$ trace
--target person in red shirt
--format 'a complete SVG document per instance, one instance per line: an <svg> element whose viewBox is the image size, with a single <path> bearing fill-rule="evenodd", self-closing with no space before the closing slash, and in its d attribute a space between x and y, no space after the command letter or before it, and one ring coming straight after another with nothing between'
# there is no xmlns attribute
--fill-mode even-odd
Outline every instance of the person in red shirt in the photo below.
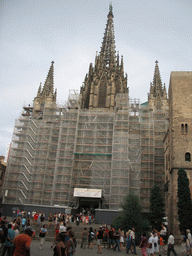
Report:
<svg viewBox="0 0 192 256"><path fill-rule="evenodd" d="M38 213L35 213L34 218L34 223L36 226L37 222L39 215Z"/></svg>
<svg viewBox="0 0 192 256"><path fill-rule="evenodd" d="M30 252L31 238L33 236L33 232L34 232L33 228L29 226L28 225L23 233L17 236L14 240L14 251L13 256L30 256Z"/></svg>

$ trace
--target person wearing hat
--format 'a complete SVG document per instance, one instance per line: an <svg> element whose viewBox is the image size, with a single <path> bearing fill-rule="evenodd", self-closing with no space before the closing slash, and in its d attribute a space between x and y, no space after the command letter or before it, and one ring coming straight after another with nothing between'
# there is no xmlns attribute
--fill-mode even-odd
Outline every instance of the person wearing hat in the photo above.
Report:
<svg viewBox="0 0 192 256"><path fill-rule="evenodd" d="M31 226L27 226L23 233L17 236L14 240L14 251L13 256L30 256L30 252L31 238L33 236L34 230Z"/></svg>

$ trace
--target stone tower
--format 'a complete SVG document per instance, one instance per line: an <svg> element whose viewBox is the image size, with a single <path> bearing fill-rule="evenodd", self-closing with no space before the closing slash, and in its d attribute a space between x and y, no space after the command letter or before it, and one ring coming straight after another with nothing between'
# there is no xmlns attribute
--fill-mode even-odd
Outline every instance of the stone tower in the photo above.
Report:
<svg viewBox="0 0 192 256"><path fill-rule="evenodd" d="M169 87L169 128L164 139L165 165L165 177L166 207L169 227L171 232L175 234L177 239L180 239L179 225L177 211L177 205L178 197L177 199L178 179L178 169L183 167L187 174L189 181L189 185L192 192L192 165L191 161L192 147L192 83L192 72L171 72L170 82Z"/></svg>
<svg viewBox="0 0 192 256"><path fill-rule="evenodd" d="M43 88L41 88L41 83L38 90L37 95L34 99L33 104L33 114L34 116L38 116L40 112L41 112L45 109L43 108L51 108L49 107L55 108L56 106L56 89L54 92L54 61L52 61L47 77L45 82Z"/></svg>
<svg viewBox="0 0 192 256"><path fill-rule="evenodd" d="M117 93L128 93L127 82L127 75L124 77L123 57L121 55L121 61L119 64L119 52L116 57L114 31L112 6L110 5L109 13L105 31L101 48L101 50L95 59L95 64L94 68L91 62L88 73L85 77L84 84L81 88L81 108L91 109L96 108L104 108L108 109L113 110L115 105L115 97Z"/></svg>
<svg viewBox="0 0 192 256"><path fill-rule="evenodd" d="M154 110L167 110L168 108L168 102L166 89L165 85L165 83L163 87L162 84L159 68L157 60L156 62L154 74L153 83L151 83L150 88L150 92L148 96L148 105Z"/></svg>

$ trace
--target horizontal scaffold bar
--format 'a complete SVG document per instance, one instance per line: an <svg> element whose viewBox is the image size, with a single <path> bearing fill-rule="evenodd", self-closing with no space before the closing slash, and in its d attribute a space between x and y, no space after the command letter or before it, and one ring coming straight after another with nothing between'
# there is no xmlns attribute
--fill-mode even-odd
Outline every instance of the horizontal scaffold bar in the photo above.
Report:
<svg viewBox="0 0 192 256"><path fill-rule="evenodd" d="M110 156L113 154L107 153L106 154L100 153L73 153L76 155L90 155L103 156Z"/></svg>

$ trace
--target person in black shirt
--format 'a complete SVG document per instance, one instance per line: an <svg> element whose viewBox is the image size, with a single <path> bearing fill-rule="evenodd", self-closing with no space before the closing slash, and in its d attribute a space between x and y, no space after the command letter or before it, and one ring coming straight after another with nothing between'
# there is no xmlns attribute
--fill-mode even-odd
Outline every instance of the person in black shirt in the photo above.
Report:
<svg viewBox="0 0 192 256"><path fill-rule="evenodd" d="M103 233L104 233L102 229L102 226L100 226L96 236L97 239L98 251L97 253L101 254L102 253L101 249L101 245L103 237Z"/></svg>

